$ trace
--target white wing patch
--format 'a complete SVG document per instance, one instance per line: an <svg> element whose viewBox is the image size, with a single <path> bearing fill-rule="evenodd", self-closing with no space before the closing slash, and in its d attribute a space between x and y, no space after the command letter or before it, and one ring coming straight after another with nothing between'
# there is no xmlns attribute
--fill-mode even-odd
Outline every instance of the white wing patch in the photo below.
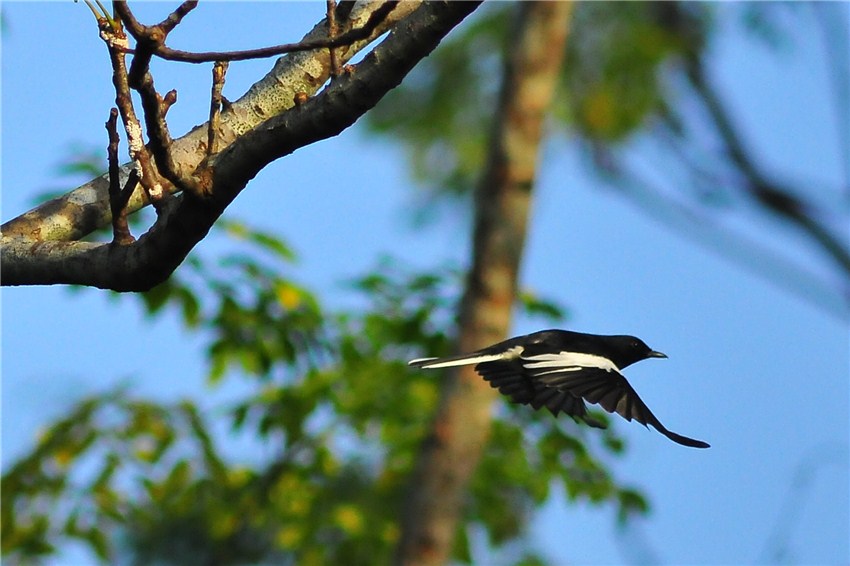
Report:
<svg viewBox="0 0 850 566"><path fill-rule="evenodd" d="M597 355L582 353L562 351L556 354L540 354L532 356L524 357L525 363L522 365L527 369L535 369L554 368L548 371L534 372L538 375L542 375L567 371L578 371L588 368L593 368L600 369L611 372L619 373L619 369L610 359Z"/></svg>
<svg viewBox="0 0 850 566"><path fill-rule="evenodd" d="M524 346L515 346L504 351L502 355L501 354L501 359L508 360L512 360L520 357L524 350Z"/></svg>

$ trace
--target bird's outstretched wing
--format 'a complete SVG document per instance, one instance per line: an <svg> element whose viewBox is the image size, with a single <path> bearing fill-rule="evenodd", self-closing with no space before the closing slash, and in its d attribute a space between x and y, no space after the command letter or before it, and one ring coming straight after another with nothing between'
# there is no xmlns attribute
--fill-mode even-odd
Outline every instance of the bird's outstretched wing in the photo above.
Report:
<svg viewBox="0 0 850 566"><path fill-rule="evenodd" d="M486 362L477 364L475 369L491 386L510 398L512 402L529 405L538 410L544 407L557 417L560 411L576 419L580 419L590 426L597 428L606 428L605 424L591 417L587 412L587 408L583 400L570 392L565 390L560 390L537 383L527 375L520 360Z"/></svg>
<svg viewBox="0 0 850 566"><path fill-rule="evenodd" d="M651 426L673 441L686 446L701 448L709 448L708 444L702 441L682 436L667 429L650 410L619 371L587 367L570 366L558 368L551 365L542 366L531 357L520 359L522 371L529 381L555 391L569 393L590 403L598 404L611 413L617 413L628 421L634 420L646 426Z"/></svg>

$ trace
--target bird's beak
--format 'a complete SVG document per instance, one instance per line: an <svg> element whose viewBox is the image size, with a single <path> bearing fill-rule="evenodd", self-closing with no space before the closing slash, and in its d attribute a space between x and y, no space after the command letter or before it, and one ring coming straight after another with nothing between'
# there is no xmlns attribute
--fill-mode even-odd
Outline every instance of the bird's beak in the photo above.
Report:
<svg viewBox="0 0 850 566"><path fill-rule="evenodd" d="M648 355L648 357L653 358L667 358L669 357L665 354L661 352L657 351L650 351Z"/></svg>

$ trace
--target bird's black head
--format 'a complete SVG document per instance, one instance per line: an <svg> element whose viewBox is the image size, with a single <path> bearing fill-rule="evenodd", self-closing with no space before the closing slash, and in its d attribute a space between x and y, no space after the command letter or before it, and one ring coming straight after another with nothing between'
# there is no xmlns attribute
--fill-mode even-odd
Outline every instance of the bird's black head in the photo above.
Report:
<svg viewBox="0 0 850 566"><path fill-rule="evenodd" d="M665 354L653 350L640 339L633 336L609 336L610 358L620 370L639 361L649 358L668 358Z"/></svg>

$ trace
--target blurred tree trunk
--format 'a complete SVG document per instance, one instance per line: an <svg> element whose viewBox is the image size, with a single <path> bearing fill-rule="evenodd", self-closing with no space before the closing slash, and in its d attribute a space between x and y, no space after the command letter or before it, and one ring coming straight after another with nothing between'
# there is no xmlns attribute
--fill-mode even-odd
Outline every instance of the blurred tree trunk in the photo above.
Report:
<svg viewBox="0 0 850 566"><path fill-rule="evenodd" d="M461 305L457 350L461 352L471 351L504 339L508 331L517 291L517 277L527 229L528 217L545 115L553 96L563 57L572 4L567 2L525 2L518 5L519 13L508 49L495 122L491 136L488 163L476 191L473 259ZM496 392L468 366L450 372L445 382L433 429L423 445L403 513L401 539L395 556L398 564L443 564L450 558L467 488L489 436L491 412Z"/></svg>

